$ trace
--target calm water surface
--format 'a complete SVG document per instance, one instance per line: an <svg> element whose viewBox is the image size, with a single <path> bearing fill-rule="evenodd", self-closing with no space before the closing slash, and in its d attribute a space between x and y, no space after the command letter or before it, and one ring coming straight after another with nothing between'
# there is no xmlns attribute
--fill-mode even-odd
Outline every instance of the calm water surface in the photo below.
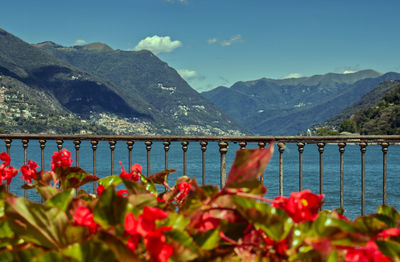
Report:
<svg viewBox="0 0 400 262"><path fill-rule="evenodd" d="M360 214L361 204L361 157L359 145L347 145L344 154L344 206L348 217L354 218ZM382 189L383 157L380 145L368 145L366 155L366 171L365 182L366 214L375 212L378 205L382 203ZM323 191L325 198L324 208L331 209L340 207L340 156L337 145L325 145L323 162L324 172ZM387 203L399 209L400 189L400 147L391 145L387 157L388 164L387 171ZM292 192L299 190L299 178L298 155L297 144L288 144L283 156L283 170L284 176L283 181L284 195L288 196ZM307 144L303 154L303 189L309 189L313 192L319 193L319 154L317 145ZM206 184L220 184L220 155L217 143L208 143L206 154ZM268 190L266 197L273 198L279 195L279 154L275 145L275 154L266 169L264 176L264 183ZM189 177L195 177L200 185L202 181L201 157L202 153L198 142L191 142L187 154L187 170ZM169 153L169 168L177 168L178 171L170 175L169 180L170 185L174 184L176 179L183 174L183 156L181 144L172 142ZM97 176L102 177L109 176L111 159L109 146L108 142L99 142L97 153L97 162L96 166ZM156 142L152 144L151 157L151 173L161 172L164 168L164 151L162 143ZM80 166L89 173L93 172L92 151L90 142L82 141L80 151ZM119 174L120 170L119 161L123 163L124 167L128 171L128 152L126 143L121 141L117 143L115 151L114 174ZM147 152L143 142L135 142L132 154L132 163L138 163L143 165L143 173L147 171L146 160ZM21 141L13 141L11 148L12 165L17 168L23 165L24 157ZM28 149L28 159L36 161L40 166L40 149L38 141L30 141ZM45 150L45 169L50 170L51 155L57 150L55 141L48 141ZM20 187L24 182L17 176L11 184L11 191L22 197L25 193ZM235 156L235 151L240 147L236 144L230 142L227 157L227 167L231 166ZM65 141L63 146L71 152L75 164L75 150L72 141ZM28 199L39 200L38 195L31 189L28 193ZM92 193L93 187L91 183L83 188ZM249 144L247 148L256 148L257 144ZM3 141L2 147L5 152L5 145Z"/></svg>

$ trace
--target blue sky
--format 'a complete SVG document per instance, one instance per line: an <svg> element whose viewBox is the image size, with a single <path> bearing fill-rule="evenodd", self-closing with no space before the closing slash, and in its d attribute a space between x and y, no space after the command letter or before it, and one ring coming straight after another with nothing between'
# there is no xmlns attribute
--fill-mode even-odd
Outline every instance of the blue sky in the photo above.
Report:
<svg viewBox="0 0 400 262"><path fill-rule="evenodd" d="M254 80L264 77L277 79L292 76L307 76L331 72L340 73L368 69L374 69L382 73L392 71L400 72L400 0L264 0L174 0L72 0L66 1L42 0L38 1L26 0L14 0L1 3L0 27L30 43L36 43L50 40L65 46L94 42L103 42L115 49L127 50L150 49L171 66L178 70L193 88L199 91L211 89L221 85L230 86L238 81Z"/></svg>

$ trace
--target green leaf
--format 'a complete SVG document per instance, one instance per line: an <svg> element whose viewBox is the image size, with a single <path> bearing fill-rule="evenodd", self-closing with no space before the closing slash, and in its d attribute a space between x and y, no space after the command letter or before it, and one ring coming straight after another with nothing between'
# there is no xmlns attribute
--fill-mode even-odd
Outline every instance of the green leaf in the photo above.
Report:
<svg viewBox="0 0 400 262"><path fill-rule="evenodd" d="M337 262L338 260L338 254L336 250L333 250L329 255L327 259L327 262Z"/></svg>
<svg viewBox="0 0 400 262"><path fill-rule="evenodd" d="M105 177L98 180L98 184L102 185L106 188L112 185L116 187L117 186L123 182L121 177L117 176L107 176L109 177Z"/></svg>
<svg viewBox="0 0 400 262"><path fill-rule="evenodd" d="M370 236L374 236L375 235L387 227L386 223L380 220L373 215L369 215L371 216L362 216L355 219L354 224L357 228L361 232Z"/></svg>
<svg viewBox="0 0 400 262"><path fill-rule="evenodd" d="M32 258L34 259L30 260L33 262L53 262L55 261L76 262L78 261L72 258L66 257L56 251L50 251L52 252L48 252L40 254Z"/></svg>
<svg viewBox="0 0 400 262"><path fill-rule="evenodd" d="M219 232L220 232L218 228L214 228L216 229L209 230L201 234L199 234L195 235L194 240L197 244L200 247L205 250L211 250L217 247L219 243L220 239Z"/></svg>
<svg viewBox="0 0 400 262"><path fill-rule="evenodd" d="M400 256L400 243L395 241L389 240L383 241L377 240L376 243L379 248L384 255L392 257L396 257L399 258Z"/></svg>
<svg viewBox="0 0 400 262"><path fill-rule="evenodd" d="M112 250L117 260L121 262L139 262L141 261L131 250L127 248L126 244L116 237L115 236L101 230L100 234L99 239L104 242L107 246L108 248Z"/></svg>
<svg viewBox="0 0 400 262"><path fill-rule="evenodd" d="M121 197L117 195L115 191L114 186L110 186L100 195L99 200L94 211L94 217L93 215L94 220L104 228L107 229L118 224L123 223L124 219L125 210L128 202L127 198Z"/></svg>
<svg viewBox="0 0 400 262"><path fill-rule="evenodd" d="M191 236L185 231L177 230L173 229L173 230L165 232L165 236L166 234L168 237L177 241L183 245L188 248L192 251L197 253L198 251L196 246Z"/></svg>
<svg viewBox="0 0 400 262"><path fill-rule="evenodd" d="M172 212L170 213L169 213L168 217L165 221L165 225L164 223L163 226L171 226L175 229L179 230L183 230L189 225L190 221L189 219L182 215L177 213Z"/></svg>
<svg viewBox="0 0 400 262"><path fill-rule="evenodd" d="M88 261L95 262L112 261L116 261L114 254L106 245L98 241L89 241L91 242L77 243L69 246L61 252L65 256L72 258L80 262L84 262Z"/></svg>
<svg viewBox="0 0 400 262"><path fill-rule="evenodd" d="M376 217L380 220L384 222L389 226L387 227L397 227L399 219L399 212L394 208L390 206L384 205L382 205L378 207Z"/></svg>
<svg viewBox="0 0 400 262"><path fill-rule="evenodd" d="M13 231L22 238L44 247L49 248L58 248L63 247L63 237L68 220L67 215L62 211L55 207L49 207L20 198L14 197L6 198L6 205L5 212L10 226Z"/></svg>
<svg viewBox="0 0 400 262"><path fill-rule="evenodd" d="M12 238L14 235L14 233L10 227L7 220L3 220L5 221L0 221L0 239L8 238Z"/></svg>
<svg viewBox="0 0 400 262"><path fill-rule="evenodd" d="M158 194L157 190L153 183L146 178L146 177L141 174L139 174L141 179L142 184L145 186L146 191L147 191L154 194L156 197Z"/></svg>
<svg viewBox="0 0 400 262"><path fill-rule="evenodd" d="M178 169L166 169L161 172L154 174L147 178L147 180L155 184L159 184L163 185L167 180L168 179L168 175L176 171Z"/></svg>
<svg viewBox="0 0 400 262"><path fill-rule="evenodd" d="M128 200L130 204L139 209L143 209L146 206L155 206L157 205L157 201L155 196L148 193L144 193L146 194L135 194L129 195Z"/></svg>
<svg viewBox="0 0 400 262"><path fill-rule="evenodd" d="M124 184L130 195L131 194L148 193L148 192L144 186L143 184L140 184L134 181L126 179L122 179L122 181Z"/></svg>
<svg viewBox="0 0 400 262"><path fill-rule="evenodd" d="M68 206L71 202L75 195L75 189L70 189L65 191L64 191L54 196L46 202L46 205L50 207L58 207L60 210L67 211Z"/></svg>
<svg viewBox="0 0 400 262"><path fill-rule="evenodd" d="M247 198L234 196L232 199L237 204L238 210L244 218L254 225L256 229L260 229L264 231L272 240L279 241L287 237L290 231L293 226L293 221L288 216L285 211L277 208L274 208L262 202Z"/></svg>
<svg viewBox="0 0 400 262"><path fill-rule="evenodd" d="M254 186L256 184L252 182L258 180L256 179L262 176L266 166L272 157L274 149L272 141L268 148L249 149L239 150L236 153L236 157L229 173L227 181L225 187L232 188L246 188L250 186Z"/></svg>
<svg viewBox="0 0 400 262"><path fill-rule="evenodd" d="M57 188L50 186L41 186L37 188L38 193L39 193L44 201L46 201L50 199L56 195L60 192Z"/></svg>

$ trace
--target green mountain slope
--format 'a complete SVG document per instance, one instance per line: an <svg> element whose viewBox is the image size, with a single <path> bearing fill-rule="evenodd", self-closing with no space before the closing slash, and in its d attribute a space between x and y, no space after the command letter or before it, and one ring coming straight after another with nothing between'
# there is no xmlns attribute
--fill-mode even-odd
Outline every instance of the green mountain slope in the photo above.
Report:
<svg viewBox="0 0 400 262"><path fill-rule="evenodd" d="M390 79L400 79L400 74L395 73L381 74L372 70L365 70L350 74L328 74L302 78L277 80L267 79L245 82L239 82L228 88L222 86L202 94L207 98L233 117L237 119L239 123L247 127L255 133L263 135L294 135L302 132L312 125L328 119L356 101L369 91L376 87L381 82Z"/></svg>
<svg viewBox="0 0 400 262"><path fill-rule="evenodd" d="M351 116L351 120L355 121L360 134L371 135L400 135L400 81L390 83L395 87L390 91L385 94L384 97L372 106L359 110Z"/></svg>
<svg viewBox="0 0 400 262"><path fill-rule="evenodd" d="M133 52L115 51L102 43L94 43L83 47L65 48L49 42L33 46L5 31L0 28L0 75L13 79L26 89L31 89L42 95L44 101L38 101L45 107L56 107L59 113L74 116L107 128L116 134L161 134L184 135L214 135L243 134L244 130L212 104L206 100L189 86L173 69L149 52ZM68 54L73 54L74 59L57 58L49 49L59 49ZM74 61L80 61L82 69L73 64ZM35 132L30 129L26 132Z"/></svg>
<svg viewBox="0 0 400 262"><path fill-rule="evenodd" d="M247 131L242 128L231 118L189 86L179 75L176 71L149 51L128 51L114 50L104 44L98 43L90 44L85 46L63 47L50 42L46 42L35 45L63 61L109 82L115 86L118 93L128 101L140 98L148 104L148 111L162 116L157 121L161 123L165 133L222 135L223 134L239 134Z"/></svg>
<svg viewBox="0 0 400 262"><path fill-rule="evenodd" d="M377 85L377 87L373 89L362 97L362 98L332 117L325 121L317 124L309 128L312 130L323 127L329 129L339 130L340 124L345 120L350 118L356 111L370 107L374 105L384 97L386 93L394 89L399 85L400 81L396 80L389 80L381 83Z"/></svg>

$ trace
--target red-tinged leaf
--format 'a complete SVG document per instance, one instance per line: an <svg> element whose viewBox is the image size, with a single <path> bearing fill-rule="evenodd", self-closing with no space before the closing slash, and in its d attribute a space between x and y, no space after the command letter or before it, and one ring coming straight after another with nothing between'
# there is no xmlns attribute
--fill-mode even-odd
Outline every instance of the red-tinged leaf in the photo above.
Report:
<svg viewBox="0 0 400 262"><path fill-rule="evenodd" d="M255 185L253 182L263 175L264 170L269 161L272 157L274 149L273 142L271 142L268 148L249 149L241 150L236 151L236 157L234 162L229 173L227 181L225 187L234 188L241 188Z"/></svg>
<svg viewBox="0 0 400 262"><path fill-rule="evenodd" d="M37 173L37 180L36 178L35 183L37 183L37 185L41 187L42 186L46 186L50 185L50 182L53 181L54 181L54 173L51 171L43 171L43 170Z"/></svg>
<svg viewBox="0 0 400 262"><path fill-rule="evenodd" d="M94 182L92 181L97 181L99 178L96 176L84 172L80 173L68 173L61 181L61 186L63 190L66 190L72 188L77 188L87 183Z"/></svg>
<svg viewBox="0 0 400 262"><path fill-rule="evenodd" d="M176 171L178 169L167 169L163 171L158 173L154 174L147 178L150 181L155 184L163 184L167 181L168 175Z"/></svg>
<svg viewBox="0 0 400 262"><path fill-rule="evenodd" d="M14 233L26 241L29 241L45 248L56 249L64 246L64 234L68 219L66 213L61 211L58 207L48 207L38 203L32 202L23 198L11 197L5 200L5 213L9 223L10 228L12 229Z"/></svg>

